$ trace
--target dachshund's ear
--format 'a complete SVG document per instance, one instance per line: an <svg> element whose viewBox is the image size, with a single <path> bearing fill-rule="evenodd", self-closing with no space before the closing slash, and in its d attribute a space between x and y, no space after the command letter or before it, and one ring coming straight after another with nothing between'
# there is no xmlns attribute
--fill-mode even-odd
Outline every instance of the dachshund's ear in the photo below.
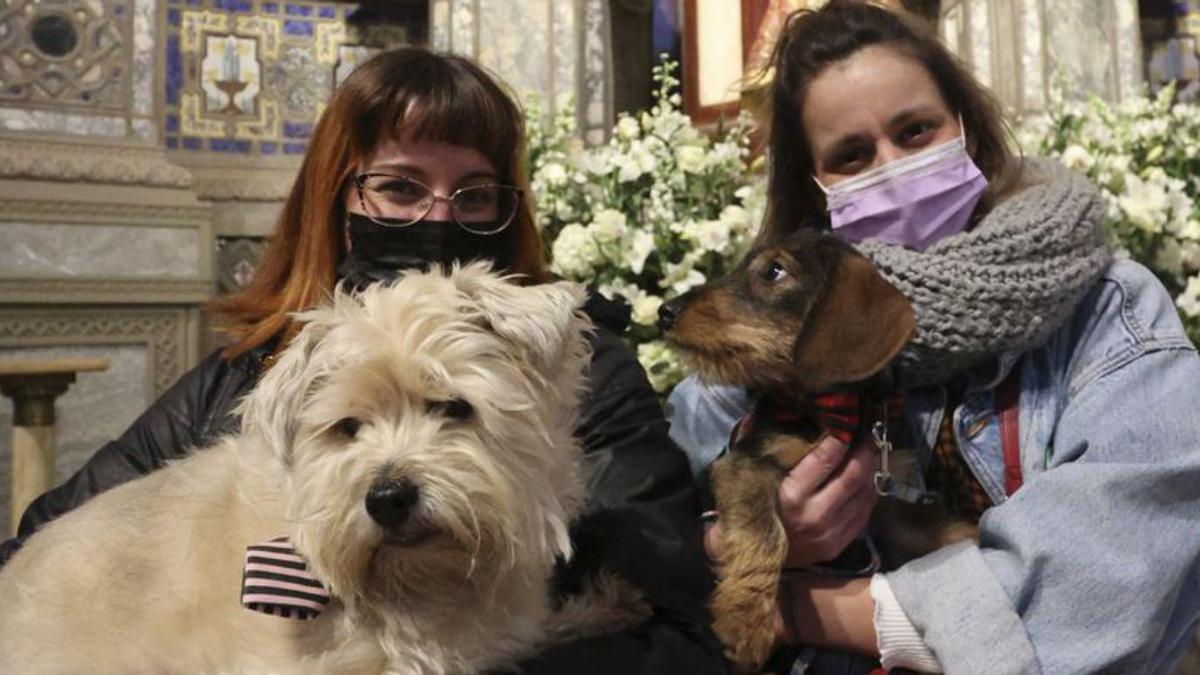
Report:
<svg viewBox="0 0 1200 675"><path fill-rule="evenodd" d="M834 385L864 380L884 368L912 336L916 323L912 305L903 294L884 279L867 259L849 249L840 252L838 261L832 268L824 296L808 317L794 347L794 363L799 380L809 391L819 391Z"/></svg>

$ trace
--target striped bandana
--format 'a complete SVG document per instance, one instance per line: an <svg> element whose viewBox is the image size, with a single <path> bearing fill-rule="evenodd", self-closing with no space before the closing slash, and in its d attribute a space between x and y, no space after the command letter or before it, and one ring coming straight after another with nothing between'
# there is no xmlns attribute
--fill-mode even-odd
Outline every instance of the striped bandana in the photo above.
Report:
<svg viewBox="0 0 1200 675"><path fill-rule="evenodd" d="M309 572L306 562L296 551L288 538L284 536L256 545L249 546L246 553L241 592L241 603L246 608L282 618L306 620L316 617L330 601L330 595L320 582Z"/></svg>

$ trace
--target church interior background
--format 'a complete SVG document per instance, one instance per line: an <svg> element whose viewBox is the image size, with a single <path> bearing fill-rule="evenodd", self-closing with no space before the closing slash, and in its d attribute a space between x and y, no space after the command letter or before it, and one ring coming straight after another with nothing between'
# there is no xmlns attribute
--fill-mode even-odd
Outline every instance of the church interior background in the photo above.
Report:
<svg viewBox="0 0 1200 675"><path fill-rule="evenodd" d="M636 110L650 103L650 69L664 51L682 62L688 111L700 125L739 102L727 80L755 62L783 11L820 0L381 0L356 3L300 0L0 0L0 358L100 357L109 361L106 371L84 373L56 400L56 471L61 480L105 442L119 435L134 418L216 344L201 306L208 298L244 287L330 92L358 63L390 45L417 44L474 56L521 92L536 93L542 102L572 101L580 136L588 143L604 142L619 111ZM1200 86L1200 0L904 0L902 4L935 24L943 39L1016 114L1044 107L1055 74L1066 73L1072 96L1097 95L1112 102L1178 80L1180 99L1196 100ZM8 522L13 403L0 397L0 528Z"/></svg>

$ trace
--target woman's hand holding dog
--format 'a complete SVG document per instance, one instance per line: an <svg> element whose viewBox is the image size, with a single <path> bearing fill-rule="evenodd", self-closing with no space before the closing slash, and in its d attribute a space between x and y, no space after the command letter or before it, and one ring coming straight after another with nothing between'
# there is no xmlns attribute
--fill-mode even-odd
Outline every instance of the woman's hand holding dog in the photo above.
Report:
<svg viewBox="0 0 1200 675"><path fill-rule="evenodd" d="M852 448L828 435L823 439L784 477L779 490L779 514L788 535L789 551L786 567L803 567L831 560L844 550L867 526L871 511L878 499L873 478L879 467L878 454L868 440ZM869 579L831 579L819 576L801 575L784 582L775 618L775 633L780 642L833 647L866 653L876 651L872 619L873 605L868 589ZM719 561L721 546L720 524L718 520L705 530L705 547L711 559ZM786 620L782 615L783 610L791 614Z"/></svg>
<svg viewBox="0 0 1200 675"><path fill-rule="evenodd" d="M863 531L878 497L874 489L873 476L879 465L878 455L868 441L852 449L831 436L826 436L784 477L779 494L780 516L787 530L789 542L788 567L802 567L834 559ZM721 543L719 522L708 528L705 534L705 545L710 558L717 559Z"/></svg>
<svg viewBox="0 0 1200 675"><path fill-rule="evenodd" d="M865 528L878 497L874 487L873 477L879 466L878 454L868 440L852 449L831 436L827 436L784 477L779 492L780 517L787 531L789 542L788 567L802 567L831 560L844 550Z"/></svg>

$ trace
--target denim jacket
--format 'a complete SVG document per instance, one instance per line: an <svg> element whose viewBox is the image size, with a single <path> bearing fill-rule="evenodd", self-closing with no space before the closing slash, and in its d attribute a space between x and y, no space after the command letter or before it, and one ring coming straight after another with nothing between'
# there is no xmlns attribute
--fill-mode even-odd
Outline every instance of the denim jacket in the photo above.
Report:
<svg viewBox="0 0 1200 675"><path fill-rule="evenodd" d="M947 547L886 574L905 613L948 673L1166 673L1184 650L1200 617L1200 361L1180 322L1171 298L1148 270L1131 260L1117 259L1082 300L1070 318L1042 345L1023 354L1003 353L985 371L970 374L963 403L954 410L954 430L960 452L995 504L982 516L980 540ZM689 453L694 471L704 468L723 448L731 426L747 407L744 392L726 387L707 387L690 378L674 390L669 404L673 438ZM996 388L1013 367L1020 368L1020 455L1024 485L1011 496L1004 495L1004 461L994 397ZM945 408L945 390L935 387L908 392L905 415L923 466L927 464Z"/></svg>

